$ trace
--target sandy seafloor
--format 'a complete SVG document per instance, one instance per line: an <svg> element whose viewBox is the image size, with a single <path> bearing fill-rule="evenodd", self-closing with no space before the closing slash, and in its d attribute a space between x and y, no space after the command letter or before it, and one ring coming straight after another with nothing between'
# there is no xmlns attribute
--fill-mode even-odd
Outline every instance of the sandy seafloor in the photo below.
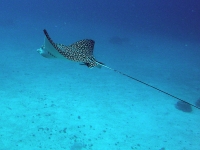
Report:
<svg viewBox="0 0 200 150"><path fill-rule="evenodd" d="M146 34L134 31L129 32L95 24L82 25L61 23L50 26L46 24L31 24L27 19L23 24L17 23L9 27L1 26L1 31L0 80L0 150L20 150L24 149L39 150L61 150L65 149L70 150L184 150L198 150L200 138L200 110L194 108L191 113L183 112L174 108L177 100L108 69L104 68L99 69L97 68L90 69L77 63L69 61L47 59L40 56L36 51L43 43L44 36L42 31L45 27L54 41L59 43L70 44L78 40L86 38L93 38L96 42L94 53L95 57L100 61L111 67L159 88L187 101L193 103L200 97L200 62L199 58L200 44L182 39L152 34ZM129 39L121 43L110 43L109 39L115 36L122 38Z"/></svg>

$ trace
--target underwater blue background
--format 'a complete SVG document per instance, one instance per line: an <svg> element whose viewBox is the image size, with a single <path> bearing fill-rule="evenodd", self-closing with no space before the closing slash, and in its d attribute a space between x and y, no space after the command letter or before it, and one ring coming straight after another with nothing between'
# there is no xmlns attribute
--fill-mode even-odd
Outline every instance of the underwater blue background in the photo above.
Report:
<svg viewBox="0 0 200 150"><path fill-rule="evenodd" d="M75 62L56 59L46 59L35 51L44 44L44 38L43 29L47 29L54 42L69 45L79 40L87 38L95 40L94 56L99 61L110 67L120 71L169 93L194 105L200 98L200 2L196 0L178 0L174 1L152 0L106 0L75 0L71 1L61 0L56 1L52 0L0 0L0 47L0 101L0 150L44 149L69 150L142 150L146 149L153 150L199 150L200 120L200 110L193 107L191 112L184 112L175 107L177 100L113 71L103 67L90 69Z"/></svg>

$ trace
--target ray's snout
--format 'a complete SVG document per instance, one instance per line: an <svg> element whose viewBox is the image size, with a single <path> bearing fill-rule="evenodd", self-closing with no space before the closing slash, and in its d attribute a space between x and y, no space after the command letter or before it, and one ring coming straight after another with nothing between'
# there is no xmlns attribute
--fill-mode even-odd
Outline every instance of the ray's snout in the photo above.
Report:
<svg viewBox="0 0 200 150"><path fill-rule="evenodd" d="M46 58L54 58L56 57L52 55L52 54L45 50L44 46L40 47L42 48L37 49L37 52L42 56Z"/></svg>

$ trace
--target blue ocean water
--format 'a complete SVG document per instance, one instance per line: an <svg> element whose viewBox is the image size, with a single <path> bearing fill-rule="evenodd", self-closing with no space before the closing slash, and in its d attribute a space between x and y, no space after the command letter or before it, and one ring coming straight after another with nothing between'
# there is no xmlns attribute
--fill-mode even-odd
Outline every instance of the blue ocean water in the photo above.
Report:
<svg viewBox="0 0 200 150"><path fill-rule="evenodd" d="M54 42L69 45L79 40L88 38L95 40L94 56L99 61L110 67L153 86L195 105L200 101L200 19L200 4L198 0L171 0L165 1L155 0L151 1L143 0L108 1L102 0L95 1L89 0L68 2L63 0L56 1L48 0L41 1L37 0L9 0L0 0L0 37L1 41L0 70L0 112L0 150L44 149L67 150L142 150L146 149L153 150L199 150L200 120L200 110L192 106L192 112L185 112L176 108L178 100L116 72L103 67L90 69L75 62L57 59L46 59L35 51L44 44L43 28L47 30Z"/></svg>

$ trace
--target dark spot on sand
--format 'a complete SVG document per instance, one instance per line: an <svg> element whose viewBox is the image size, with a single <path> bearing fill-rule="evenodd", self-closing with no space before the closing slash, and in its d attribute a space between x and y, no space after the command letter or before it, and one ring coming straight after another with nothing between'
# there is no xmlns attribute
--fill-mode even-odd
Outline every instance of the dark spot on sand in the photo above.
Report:
<svg viewBox="0 0 200 150"><path fill-rule="evenodd" d="M192 108L190 104L189 106L189 104L182 101L178 101L175 105L176 109L180 110L184 112L192 112Z"/></svg>

